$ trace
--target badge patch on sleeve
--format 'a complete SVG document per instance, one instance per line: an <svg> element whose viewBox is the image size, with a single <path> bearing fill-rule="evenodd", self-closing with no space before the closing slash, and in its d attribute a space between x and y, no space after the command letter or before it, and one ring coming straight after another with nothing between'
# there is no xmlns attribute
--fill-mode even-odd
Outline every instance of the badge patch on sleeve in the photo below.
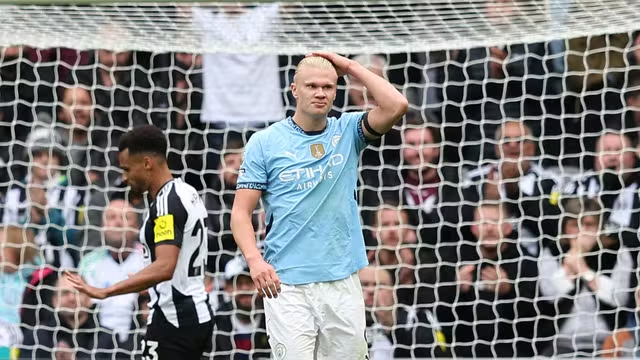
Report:
<svg viewBox="0 0 640 360"><path fill-rule="evenodd" d="M157 243L162 241L171 240L175 240L174 223L174 218L172 214L159 217L155 219L154 232L154 242Z"/></svg>

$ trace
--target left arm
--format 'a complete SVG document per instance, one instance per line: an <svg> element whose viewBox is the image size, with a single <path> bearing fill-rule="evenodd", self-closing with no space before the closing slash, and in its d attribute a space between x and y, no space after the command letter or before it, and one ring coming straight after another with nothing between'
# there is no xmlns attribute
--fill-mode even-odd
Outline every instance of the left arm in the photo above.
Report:
<svg viewBox="0 0 640 360"><path fill-rule="evenodd" d="M87 294L92 298L101 299L124 294L139 292L150 288L164 281L172 279L177 262L180 249L178 246L168 244L166 245L157 245L155 250L156 260L150 265L134 275L107 288L102 289L93 287L87 284L78 274L66 273L66 275L76 289Z"/></svg>
<svg viewBox="0 0 640 360"><path fill-rule="evenodd" d="M164 281L170 280L173 276L177 262L180 248L174 245L162 245L158 244L155 250L156 260L150 265L131 277L115 284L106 289L107 297L115 296L128 293L139 292L150 288Z"/></svg>
<svg viewBox="0 0 640 360"><path fill-rule="evenodd" d="M313 56L320 56L325 58L332 62L336 68L339 76L347 74L356 78L361 81L364 86L371 94L377 103L377 107L370 111L366 120L362 123L365 136L368 140L374 140L380 137L389 131L408 111L408 101L405 96L395 89L393 85L383 78L375 74L356 62L336 54L323 52L312 53Z"/></svg>
<svg viewBox="0 0 640 360"><path fill-rule="evenodd" d="M188 216L187 211L180 201L168 201L168 208L154 220L154 225L155 260L147 267L129 278L104 289L100 289L88 286L78 274L66 274L76 289L87 294L91 297L99 299L124 294L143 291L173 277L183 239L183 235Z"/></svg>

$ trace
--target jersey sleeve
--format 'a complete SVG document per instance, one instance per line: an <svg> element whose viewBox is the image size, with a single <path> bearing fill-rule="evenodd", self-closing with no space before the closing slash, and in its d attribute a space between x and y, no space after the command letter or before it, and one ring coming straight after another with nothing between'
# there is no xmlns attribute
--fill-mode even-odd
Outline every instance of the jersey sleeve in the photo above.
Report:
<svg viewBox="0 0 640 360"><path fill-rule="evenodd" d="M153 227L154 241L155 245L174 245L180 247L182 246L184 232L188 216L187 212L179 197L168 196L164 199L164 204L157 207L157 216L154 221Z"/></svg>
<svg viewBox="0 0 640 360"><path fill-rule="evenodd" d="M264 191L267 187L267 178L266 161L260 139L259 133L252 136L245 147L242 164L239 170L237 189L254 189Z"/></svg>
<svg viewBox="0 0 640 360"><path fill-rule="evenodd" d="M343 113L339 121L345 121L351 135L352 135L357 151L359 152L365 149L373 141L369 141L365 136L364 131L362 124L362 121L368 116L368 112L355 112L351 113Z"/></svg>

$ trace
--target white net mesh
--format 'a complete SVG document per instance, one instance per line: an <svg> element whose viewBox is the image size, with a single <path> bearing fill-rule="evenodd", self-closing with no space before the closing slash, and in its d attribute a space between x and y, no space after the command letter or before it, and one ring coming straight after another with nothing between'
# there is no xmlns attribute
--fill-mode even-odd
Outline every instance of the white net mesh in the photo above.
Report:
<svg viewBox="0 0 640 360"><path fill-rule="evenodd" d="M367 310L367 338L372 359L437 357L490 357L582 355L599 356L608 351L635 357L636 335L635 297L640 197L636 150L640 120L640 9L630 0L588 1L509 1L454 0L432 1L257 3L242 7L226 4L145 4L0 7L0 249L0 358L17 347L25 358L48 358L70 352L139 353L146 315L146 294L118 297L98 304L82 320L81 330L73 330L74 309L90 306L69 294L56 279L61 268L77 268L94 286L105 287L140 269L140 253L135 234L146 201L122 185L116 152L119 136L132 126L151 123L164 129L170 142L169 161L172 170L201 192L209 211L208 290L218 318L212 358L267 358L269 350L261 305L232 291L253 293L242 272L228 222L243 144L252 133L296 110L289 88L296 63L309 51L320 49L345 53L389 80L410 99L410 112L396 128L362 153L358 194L371 267L360 274ZM374 102L355 78L342 79L332 115L371 108ZM257 212L254 221L263 236L264 214ZM509 219L505 220L491 203L503 203ZM134 212L121 210L126 198Z"/></svg>
<svg viewBox="0 0 640 360"><path fill-rule="evenodd" d="M631 0L587 1L576 2L557 0L498 1L488 2L484 0L420 1L398 1L286 2L280 17L269 22L270 26L263 30L264 39L258 47L242 39L222 42L202 42L202 28L191 21L191 4L163 4L60 6L2 6L0 44L28 44L38 47L65 47L83 49L131 49L157 52L176 51L195 53L219 51L231 51L235 53L255 53L302 54L314 49L325 49L342 53L424 51L518 43L610 33L624 32L637 27L638 9ZM202 3L195 6L203 10L217 11L226 4ZM129 31L104 32L104 28L125 28Z"/></svg>

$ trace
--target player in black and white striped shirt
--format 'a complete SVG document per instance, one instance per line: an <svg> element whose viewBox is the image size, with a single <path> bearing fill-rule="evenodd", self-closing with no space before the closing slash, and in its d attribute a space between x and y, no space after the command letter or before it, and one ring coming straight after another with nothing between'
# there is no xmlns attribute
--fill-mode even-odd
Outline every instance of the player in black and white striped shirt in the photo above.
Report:
<svg viewBox="0 0 640 360"><path fill-rule="evenodd" d="M207 212L201 199L194 188L180 180L173 178L166 162L167 141L161 130L153 126L141 126L130 131L121 138L119 146L119 159L124 179L132 189L138 192L148 192L150 205L141 228L140 237L144 250L145 268L128 279L104 289L90 287L76 274L66 274L77 289L95 298L102 299L107 297L149 289L150 299L150 311L147 331L142 346L144 360L187 359L200 359L202 353L209 349L212 340L213 320L204 283L204 268L207 251L205 219Z"/></svg>

